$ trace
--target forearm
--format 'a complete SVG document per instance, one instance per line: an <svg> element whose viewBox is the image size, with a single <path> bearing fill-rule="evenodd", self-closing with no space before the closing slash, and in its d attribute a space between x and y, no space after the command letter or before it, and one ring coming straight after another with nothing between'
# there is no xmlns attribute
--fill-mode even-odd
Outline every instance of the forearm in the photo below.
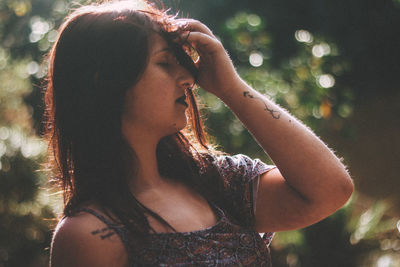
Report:
<svg viewBox="0 0 400 267"><path fill-rule="evenodd" d="M218 40L206 26L196 21L186 21L191 34L185 36L199 54L199 59L196 63L199 71L197 82L204 90L217 96L231 109L253 135L278 168L260 176L260 185L256 202L258 207L255 216L256 226L259 231L283 230L294 229L314 223L327 216L343 205L350 196L353 190L353 184L344 166L329 148L320 140L304 125L284 110L264 96L251 88L239 78L226 51Z"/></svg>
<svg viewBox="0 0 400 267"><path fill-rule="evenodd" d="M309 129L294 117L287 112L272 101L249 86L242 81L240 81L226 93L217 95L236 115L242 122L277 166L288 184L300 194L303 199L310 201L319 201L331 195L335 195L341 192L347 195L346 189L351 180L344 166L329 148Z"/></svg>

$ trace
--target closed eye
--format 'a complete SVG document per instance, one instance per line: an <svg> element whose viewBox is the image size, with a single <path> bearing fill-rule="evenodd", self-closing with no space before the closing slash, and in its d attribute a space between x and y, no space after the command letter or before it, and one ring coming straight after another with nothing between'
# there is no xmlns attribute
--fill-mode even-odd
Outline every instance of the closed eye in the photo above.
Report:
<svg viewBox="0 0 400 267"><path fill-rule="evenodd" d="M168 67L172 65L179 64L177 59L175 55L174 55L168 50L163 53L164 54L162 58L161 58L157 64L163 67Z"/></svg>
<svg viewBox="0 0 400 267"><path fill-rule="evenodd" d="M157 64L162 67L171 67L175 65L179 65L179 63L175 57L171 57L171 58L165 61L158 62Z"/></svg>
<svg viewBox="0 0 400 267"><path fill-rule="evenodd" d="M171 65L169 62L161 62L157 63L157 64L163 67L167 67Z"/></svg>

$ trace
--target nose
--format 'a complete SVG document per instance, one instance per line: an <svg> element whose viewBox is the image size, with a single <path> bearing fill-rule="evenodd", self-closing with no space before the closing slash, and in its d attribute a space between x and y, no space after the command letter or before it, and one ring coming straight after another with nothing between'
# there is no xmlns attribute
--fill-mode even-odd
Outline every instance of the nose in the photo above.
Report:
<svg viewBox="0 0 400 267"><path fill-rule="evenodd" d="M194 78L190 72L185 68L183 66L179 65L179 73L177 81L180 88L184 90L193 87L195 82Z"/></svg>

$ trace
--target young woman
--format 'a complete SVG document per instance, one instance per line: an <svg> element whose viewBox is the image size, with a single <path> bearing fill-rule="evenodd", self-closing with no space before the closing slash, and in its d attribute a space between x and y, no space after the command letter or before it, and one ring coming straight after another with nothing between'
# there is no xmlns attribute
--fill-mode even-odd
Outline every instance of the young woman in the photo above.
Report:
<svg viewBox="0 0 400 267"><path fill-rule="evenodd" d="M53 178L62 187L65 203L64 215L55 230L51 251L51 266L247 266L270 266L268 246L274 232L305 227L326 217L338 209L348 200L353 190L352 180L340 160L309 129L283 109L247 85L238 75L223 46L203 23L190 19L177 19L143 1L125 1L80 7L74 11L61 26L58 38L49 55L49 75L45 93L46 115L46 137L49 142L49 163L54 171ZM192 91L196 85L215 95L234 112L277 166L270 166L241 154L230 156L217 151L208 143ZM263 238L257 233L265 233Z"/></svg>

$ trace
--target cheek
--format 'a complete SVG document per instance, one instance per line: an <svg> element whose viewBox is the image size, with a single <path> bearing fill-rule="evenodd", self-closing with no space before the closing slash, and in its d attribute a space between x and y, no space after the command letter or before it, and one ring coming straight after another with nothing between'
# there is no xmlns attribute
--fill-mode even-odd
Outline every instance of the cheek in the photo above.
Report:
<svg viewBox="0 0 400 267"><path fill-rule="evenodd" d="M174 88L169 79L161 77L161 73L153 73L152 77L145 76L127 95L125 102L125 112L131 122L139 122L143 123L146 122L163 120L169 120L172 113L176 107L175 104L175 99L173 88Z"/></svg>
<svg viewBox="0 0 400 267"><path fill-rule="evenodd" d="M160 92L158 94L146 97L144 96L131 102L129 113L132 120L145 122L162 120L167 118L170 114L174 108L173 103L171 104L170 98L167 94Z"/></svg>

